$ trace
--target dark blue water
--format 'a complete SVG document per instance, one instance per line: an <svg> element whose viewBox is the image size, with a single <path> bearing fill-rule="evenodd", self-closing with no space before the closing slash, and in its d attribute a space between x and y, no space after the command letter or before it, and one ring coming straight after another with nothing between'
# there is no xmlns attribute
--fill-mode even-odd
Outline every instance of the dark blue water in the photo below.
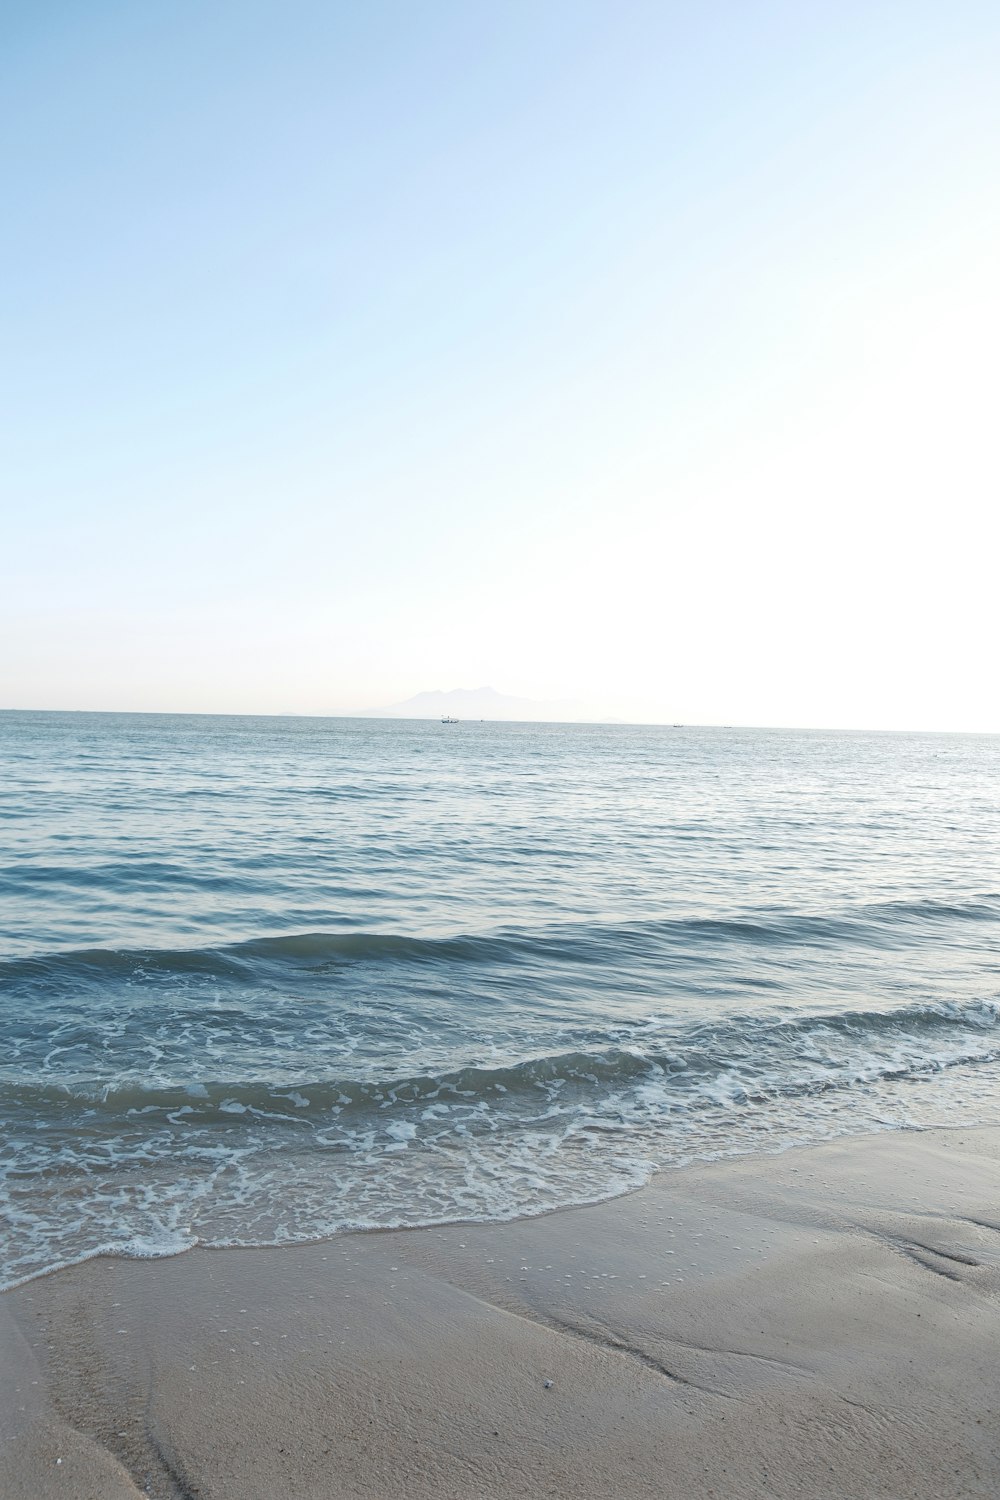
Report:
<svg viewBox="0 0 1000 1500"><path fill-rule="evenodd" d="M9 1282L107 1247L156 1255L202 1243L270 1243L326 1234L339 1228L505 1216L623 1192L663 1164L878 1129L1000 1119L1000 738L652 728L8 713L0 716L0 1062L2 1281Z"/></svg>

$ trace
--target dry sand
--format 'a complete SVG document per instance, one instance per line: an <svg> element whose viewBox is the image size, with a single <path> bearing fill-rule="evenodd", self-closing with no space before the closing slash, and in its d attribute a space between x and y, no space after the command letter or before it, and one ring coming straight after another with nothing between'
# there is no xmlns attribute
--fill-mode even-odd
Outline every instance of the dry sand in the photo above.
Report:
<svg viewBox="0 0 1000 1500"><path fill-rule="evenodd" d="M766 1157L666 1172L629 1199L510 1224L343 1236L322 1244L276 1250L197 1251L170 1261L96 1260L6 1294L0 1301L0 1494L9 1499L122 1500L139 1495L225 1500L332 1497L685 1497L1000 1497L1000 1131L982 1129L872 1137Z"/></svg>

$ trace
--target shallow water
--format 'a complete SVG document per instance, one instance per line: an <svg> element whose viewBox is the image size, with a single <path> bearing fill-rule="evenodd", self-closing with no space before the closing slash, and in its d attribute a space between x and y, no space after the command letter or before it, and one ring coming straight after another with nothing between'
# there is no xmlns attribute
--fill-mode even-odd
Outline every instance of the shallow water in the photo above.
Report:
<svg viewBox="0 0 1000 1500"><path fill-rule="evenodd" d="M269 1243L326 1234L342 1227L505 1216L608 1195L641 1183L657 1165L882 1128L1000 1119L1000 739L637 727L0 713L0 1097L5 1144L0 1174L4 1283L107 1248L157 1255L197 1243Z"/></svg>

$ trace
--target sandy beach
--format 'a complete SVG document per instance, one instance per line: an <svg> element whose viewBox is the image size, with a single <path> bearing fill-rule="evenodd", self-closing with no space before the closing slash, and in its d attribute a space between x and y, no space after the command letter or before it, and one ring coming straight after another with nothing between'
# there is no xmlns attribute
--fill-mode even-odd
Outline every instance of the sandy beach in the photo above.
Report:
<svg viewBox="0 0 1000 1500"><path fill-rule="evenodd" d="M1 1299L3 1422L0 1492L8 1498L120 1500L139 1495L247 1500L262 1497L693 1496L1000 1496L1000 1131L965 1129L872 1137L660 1173L649 1188L624 1199L520 1222L341 1236L328 1242L270 1250L198 1251L160 1262L101 1258L17 1288Z"/></svg>

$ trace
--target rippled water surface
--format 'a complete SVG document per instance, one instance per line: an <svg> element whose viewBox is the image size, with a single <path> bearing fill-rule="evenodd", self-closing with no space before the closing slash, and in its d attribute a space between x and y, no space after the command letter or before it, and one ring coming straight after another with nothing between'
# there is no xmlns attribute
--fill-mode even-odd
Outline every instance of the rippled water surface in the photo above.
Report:
<svg viewBox="0 0 1000 1500"><path fill-rule="evenodd" d="M657 1165L894 1126L1000 1120L1000 739L640 727L0 713L0 1228L5 1283L105 1248L166 1254L196 1243L269 1243L330 1233L341 1227L502 1216L605 1196L642 1182Z"/></svg>

